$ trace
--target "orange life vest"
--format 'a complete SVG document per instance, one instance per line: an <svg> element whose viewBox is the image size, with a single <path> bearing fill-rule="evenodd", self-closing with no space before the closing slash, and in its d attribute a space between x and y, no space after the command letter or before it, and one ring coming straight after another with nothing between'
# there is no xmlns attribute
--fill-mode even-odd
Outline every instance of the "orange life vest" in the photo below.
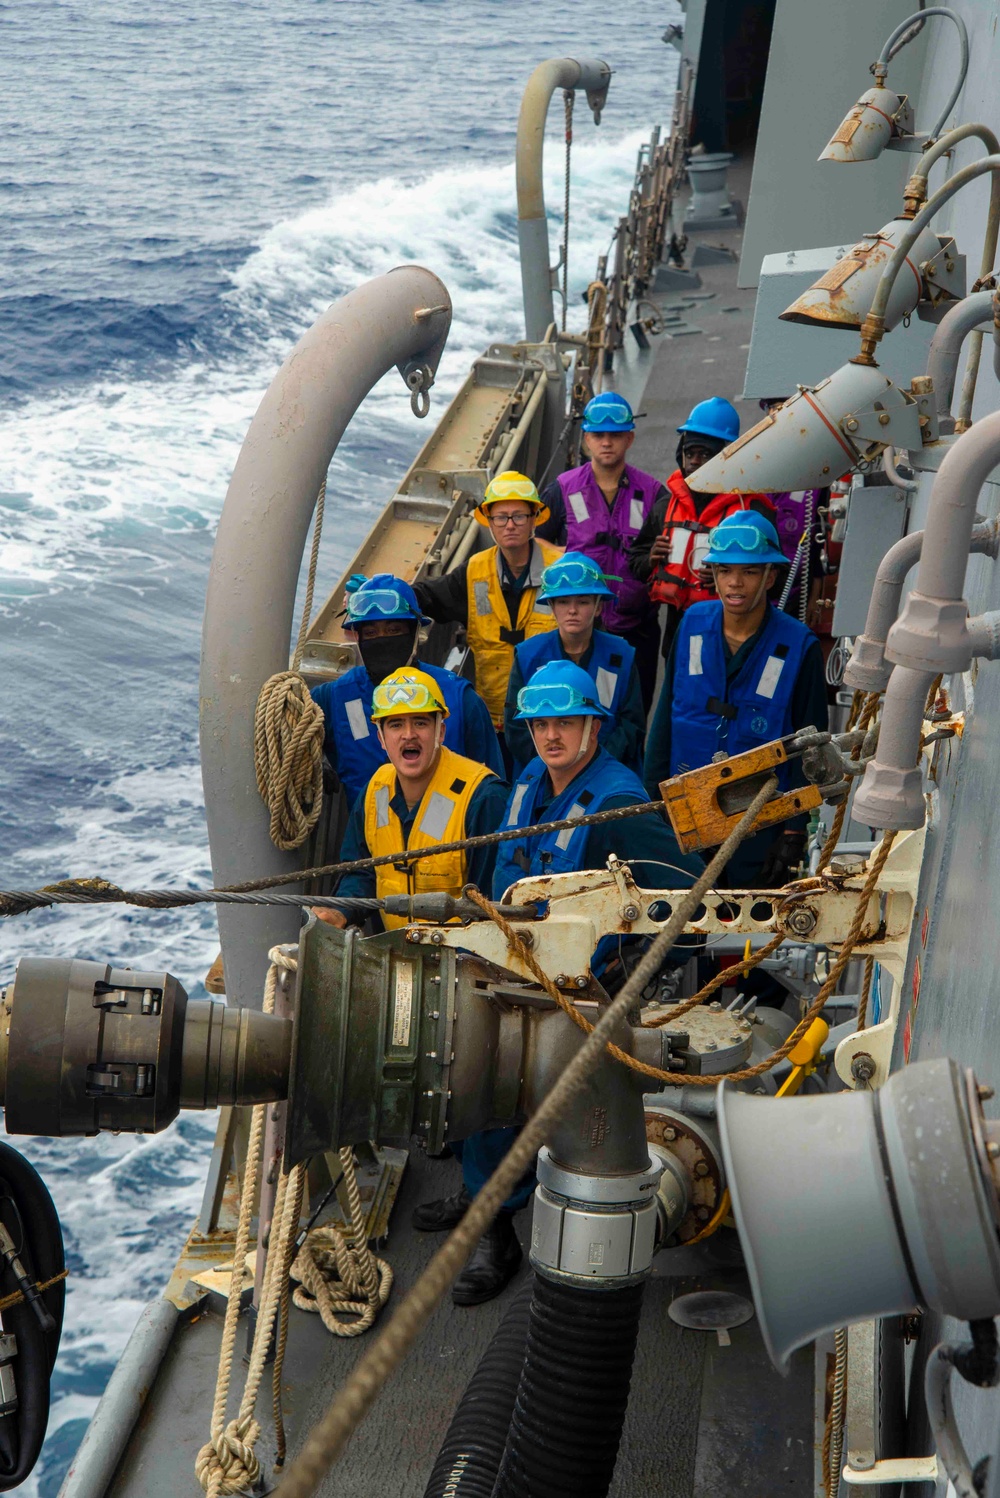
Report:
<svg viewBox="0 0 1000 1498"><path fill-rule="evenodd" d="M751 502L769 507L772 519L774 508L768 496L761 494L743 494L731 492L710 496L699 514L692 494L679 468L666 481L668 496L663 533L671 544L668 558L655 564L649 580L650 598L656 603L668 603L682 610L694 603L717 598L714 589L705 589L697 573L708 548L708 533L722 520L737 510L750 508Z"/></svg>

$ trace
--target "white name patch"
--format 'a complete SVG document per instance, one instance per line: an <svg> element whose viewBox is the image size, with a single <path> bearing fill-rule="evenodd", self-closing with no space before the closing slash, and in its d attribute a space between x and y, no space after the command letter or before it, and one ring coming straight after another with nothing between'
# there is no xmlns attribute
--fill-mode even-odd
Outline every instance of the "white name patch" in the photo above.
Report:
<svg viewBox="0 0 1000 1498"><path fill-rule="evenodd" d="M353 699L346 702L345 709L352 735L355 740L360 740L370 736L369 725L361 699Z"/></svg>
<svg viewBox="0 0 1000 1498"><path fill-rule="evenodd" d="M589 517L589 512L584 494L579 490L568 495L568 500L573 512L574 517L578 523L584 523Z"/></svg>
<svg viewBox="0 0 1000 1498"><path fill-rule="evenodd" d="M772 699L780 679L785 662L779 657L772 655L767 660L763 669L756 689L757 695L767 698Z"/></svg>
<svg viewBox="0 0 1000 1498"><path fill-rule="evenodd" d="M703 674L702 657L703 635L691 635L689 642L689 676L699 676Z"/></svg>
<svg viewBox="0 0 1000 1498"><path fill-rule="evenodd" d="M597 690L600 702L605 708L610 709L614 696L617 683L617 677L615 673L600 666L597 671L596 680Z"/></svg>
<svg viewBox="0 0 1000 1498"><path fill-rule="evenodd" d="M686 527L674 526L671 533L669 560L671 564L680 564L684 562L688 549L692 534Z"/></svg>
<svg viewBox="0 0 1000 1498"><path fill-rule="evenodd" d="M633 497L630 501L630 528L637 531L641 529L644 522L642 500Z"/></svg>

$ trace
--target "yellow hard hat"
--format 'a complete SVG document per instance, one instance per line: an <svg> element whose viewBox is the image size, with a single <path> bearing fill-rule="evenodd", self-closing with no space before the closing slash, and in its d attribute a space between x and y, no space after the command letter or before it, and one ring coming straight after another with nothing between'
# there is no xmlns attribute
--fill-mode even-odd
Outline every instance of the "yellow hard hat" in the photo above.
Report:
<svg viewBox="0 0 1000 1498"><path fill-rule="evenodd" d="M549 518L549 508L544 505L532 480L524 474L511 470L496 475L486 487L484 497L475 512L477 520L484 526L489 526L488 510L491 506L502 501L515 501L525 503L535 509L535 524L542 523Z"/></svg>
<svg viewBox="0 0 1000 1498"><path fill-rule="evenodd" d="M372 721L410 714L424 714L439 713L445 718L449 715L440 687L433 677L426 672L407 667L395 671L385 678L375 689L373 694Z"/></svg>

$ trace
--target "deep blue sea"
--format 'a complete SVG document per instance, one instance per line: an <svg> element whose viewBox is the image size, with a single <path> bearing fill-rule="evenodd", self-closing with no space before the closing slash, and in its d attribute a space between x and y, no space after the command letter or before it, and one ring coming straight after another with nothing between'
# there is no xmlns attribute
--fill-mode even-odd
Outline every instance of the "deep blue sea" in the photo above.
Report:
<svg viewBox="0 0 1000 1498"><path fill-rule="evenodd" d="M3 150L0 178L0 864L4 888L98 873L127 886L210 883L197 748L197 684L201 612L215 526L246 424L284 355L324 306L373 275L415 259L441 274L456 311L432 406L433 420L488 340L521 336L513 155L519 97L530 68L549 55L603 55L616 70L600 130L577 104L570 263L574 325L582 323L582 292L625 204L640 142L654 123L668 124L677 57L659 38L679 10L673 0L632 0L627 9L587 0L401 0L208 0L157 7L134 0L17 0L0 6ZM62 1214L72 1275L47 1448L24 1494L53 1495L141 1307L159 1291L197 1209L215 1118L189 1114L159 1137L16 1141L42 1171ZM218 946L212 909L155 914L99 908L24 916L0 926L0 984L11 977L19 955L77 955L173 972L195 994ZM395 372L375 390L348 431L331 469L321 587L331 585L426 435ZM554 101L545 170L554 261L562 201L561 98Z"/></svg>

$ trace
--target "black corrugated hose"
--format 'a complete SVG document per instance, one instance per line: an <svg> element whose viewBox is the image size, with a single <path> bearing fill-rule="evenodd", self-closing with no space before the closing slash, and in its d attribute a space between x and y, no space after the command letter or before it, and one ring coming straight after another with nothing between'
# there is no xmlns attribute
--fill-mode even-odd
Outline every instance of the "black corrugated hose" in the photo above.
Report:
<svg viewBox="0 0 1000 1498"><path fill-rule="evenodd" d="M524 1362L507 1443L494 1491L495 1498L605 1498L613 1476L626 1411L641 1310L643 1282L615 1290L582 1287L536 1275Z"/></svg>
<svg viewBox="0 0 1000 1498"><path fill-rule="evenodd" d="M520 1290L486 1350L454 1414L426 1488L424 1498L490 1498L505 1446L524 1361L533 1286L530 1278Z"/></svg>

